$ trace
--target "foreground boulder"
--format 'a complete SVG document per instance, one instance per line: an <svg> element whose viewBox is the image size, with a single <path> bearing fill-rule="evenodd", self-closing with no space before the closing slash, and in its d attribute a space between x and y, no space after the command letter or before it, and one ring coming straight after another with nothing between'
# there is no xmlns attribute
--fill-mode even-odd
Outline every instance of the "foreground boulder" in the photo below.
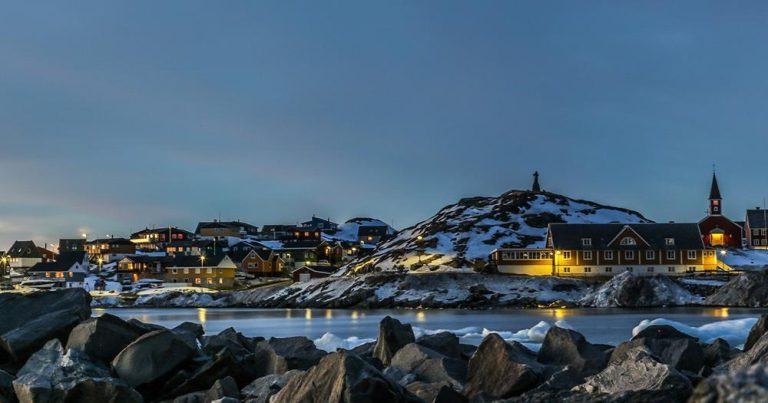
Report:
<svg viewBox="0 0 768 403"><path fill-rule="evenodd" d="M768 334L763 334L749 350L737 356L723 365L723 369L733 371L741 369L745 369L755 364L768 365Z"/></svg>
<svg viewBox="0 0 768 403"><path fill-rule="evenodd" d="M573 330L553 326L548 330L542 345L538 353L537 358L540 363L561 366L569 366L585 376L596 373L604 369L608 361L607 346L594 345L586 341L585 337L581 334Z"/></svg>
<svg viewBox="0 0 768 403"><path fill-rule="evenodd" d="M474 354L469 361L467 381L463 393L469 400L482 399L490 400L506 398L519 395L535 387L543 381L544 367L536 361L535 354L517 342L507 343L498 334L491 334L485 337Z"/></svg>
<svg viewBox="0 0 768 403"><path fill-rule="evenodd" d="M714 375L704 380L698 384L689 400L690 403L735 402L761 402L768 401L768 366L758 364L750 367L733 371L729 373L723 373Z"/></svg>
<svg viewBox="0 0 768 403"><path fill-rule="evenodd" d="M714 306L751 307L764 307L768 306L768 279L768 271L744 272L719 288L716 292L706 298L703 304Z"/></svg>
<svg viewBox="0 0 768 403"><path fill-rule="evenodd" d="M39 351L32 355L26 363L19 371L16 378L13 382L13 387L20 402L74 401L88 401L143 402L141 395L120 379L111 378L108 368L99 364L89 361L88 357L76 350L64 350L59 341L55 339L50 341Z"/></svg>
<svg viewBox="0 0 768 403"><path fill-rule="evenodd" d="M241 391L241 400L247 403L268 403L271 396L278 392L294 377L303 373L303 371L297 370L292 370L282 374L274 374L265 376L255 380L246 386Z"/></svg>
<svg viewBox="0 0 768 403"><path fill-rule="evenodd" d="M379 402L384 403L407 402L418 402L419 399L390 379L386 377L377 369L353 353L342 350L326 356L316 365L304 373L294 377L276 394L271 398L270 403L319 402L342 402L346 403L361 402Z"/></svg>
<svg viewBox="0 0 768 403"><path fill-rule="evenodd" d="M698 339L683 333L670 326L650 326L639 333L631 340L620 344L612 351L611 362L624 361L628 359L628 353L640 347L645 347L657 359L661 362L672 366L678 370L685 371L695 374L699 372L704 365L704 350L698 342Z"/></svg>
<svg viewBox="0 0 768 403"><path fill-rule="evenodd" d="M458 403L467 402L467 399L463 395L456 391L451 387L443 383L412 382L405 388L419 398L426 402L435 403Z"/></svg>
<svg viewBox="0 0 768 403"><path fill-rule="evenodd" d="M119 377L133 387L137 387L155 382L167 376L192 356L194 352L184 340L170 330L158 330L143 335L125 348L112 360L112 368Z"/></svg>
<svg viewBox="0 0 768 403"><path fill-rule="evenodd" d="M80 351L94 359L108 364L123 349L142 335L148 333L146 329L125 321L113 315L105 314L99 317L87 319L73 328L68 337L67 348Z"/></svg>
<svg viewBox="0 0 768 403"><path fill-rule="evenodd" d="M428 383L440 383L448 385L457 390L461 390L466 379L467 365L464 361L447 357L435 351L421 345L415 343L411 343L399 350L392 359L390 367L399 369L406 374L413 374L418 381Z"/></svg>
<svg viewBox="0 0 768 403"><path fill-rule="evenodd" d="M392 358L399 349L406 345L415 341L415 337L412 328L410 324L403 324L396 319L387 316L379 323L379 335L374 348L374 357L378 359L385 365L389 365Z"/></svg>
<svg viewBox="0 0 768 403"><path fill-rule="evenodd" d="M40 348L49 340L55 338L65 342L70 332L81 320L86 319L82 316L82 311L76 307L51 312L41 316L28 322L20 327L0 335L0 347L15 363L23 363L29 356Z"/></svg>
<svg viewBox="0 0 768 403"><path fill-rule="evenodd" d="M449 332L442 332L434 334L422 336L415 342L420 345L428 348L450 358L457 359L463 358L463 349L457 336Z"/></svg>
<svg viewBox="0 0 768 403"><path fill-rule="evenodd" d="M637 347L626 351L624 360L613 361L601 372L587 379L585 383L574 388L574 391L583 392L590 394L619 394L627 392L663 392L663 395L668 397L668 401L675 401L687 398L691 394L692 386L689 379L671 366L657 361L649 350L644 347Z"/></svg>
<svg viewBox="0 0 768 403"><path fill-rule="evenodd" d="M751 328L744 346L743 350L747 351L754 346L757 342L764 334L768 333L768 315L763 314L758 320L752 328Z"/></svg>
<svg viewBox="0 0 768 403"><path fill-rule="evenodd" d="M206 403L220 401L223 399L234 399L236 402L239 397L239 391L236 381L230 377L225 377L225 378L218 380L206 391L194 392L177 397L173 399L173 403Z"/></svg>
<svg viewBox="0 0 768 403"><path fill-rule="evenodd" d="M713 368L719 366L724 363L731 360L742 352L739 350L731 347L729 343L721 338L717 338L711 343L706 345L703 349L703 357L704 365L710 368Z"/></svg>
<svg viewBox="0 0 768 403"><path fill-rule="evenodd" d="M288 369L306 370L315 365L327 354L325 351L317 349L313 341L303 336L279 338L270 338L269 344L277 355L285 359Z"/></svg>

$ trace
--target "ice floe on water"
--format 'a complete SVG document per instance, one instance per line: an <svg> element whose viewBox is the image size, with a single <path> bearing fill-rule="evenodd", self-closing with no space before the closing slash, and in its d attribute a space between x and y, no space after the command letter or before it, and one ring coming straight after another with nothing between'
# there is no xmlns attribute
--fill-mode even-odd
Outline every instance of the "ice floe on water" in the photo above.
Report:
<svg viewBox="0 0 768 403"><path fill-rule="evenodd" d="M686 324L663 318L658 318L651 320L642 320L632 331L632 336L636 335L641 331L646 328L653 325L668 325L673 327L682 332L692 336L698 338L700 342L710 343L716 339L721 338L727 341L731 346L739 348L743 347L752 326L757 322L758 318L749 318L720 321L706 324L698 327L686 325Z"/></svg>
<svg viewBox="0 0 768 403"><path fill-rule="evenodd" d="M339 348L345 349L349 350L364 344L376 341L376 339L368 338L359 338L354 336L346 338L339 337L332 333L326 333L319 338L314 340L316 347L329 353L334 352Z"/></svg>

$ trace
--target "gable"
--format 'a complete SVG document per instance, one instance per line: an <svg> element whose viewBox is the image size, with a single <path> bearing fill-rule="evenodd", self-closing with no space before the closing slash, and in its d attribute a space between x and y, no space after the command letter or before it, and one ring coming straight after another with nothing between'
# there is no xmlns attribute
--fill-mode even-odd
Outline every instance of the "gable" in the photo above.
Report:
<svg viewBox="0 0 768 403"><path fill-rule="evenodd" d="M629 239L634 240L634 245L641 245L650 246L650 244L632 228L630 226L626 226L606 245L609 247L615 247L626 246L628 245L621 245L625 238Z"/></svg>

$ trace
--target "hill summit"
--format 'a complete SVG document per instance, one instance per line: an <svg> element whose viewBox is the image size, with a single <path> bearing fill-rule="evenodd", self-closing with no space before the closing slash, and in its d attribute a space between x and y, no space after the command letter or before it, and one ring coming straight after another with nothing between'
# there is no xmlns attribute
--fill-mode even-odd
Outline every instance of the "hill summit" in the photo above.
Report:
<svg viewBox="0 0 768 403"><path fill-rule="evenodd" d="M431 269L444 268L463 268L484 263L493 249L505 247L544 247L548 223L634 223L651 222L638 212L626 209L602 205L594 202L574 199L556 193L513 190L496 197L475 197L462 199L456 203L445 207L432 217L400 232L394 238L379 245L371 255L356 260L347 265L347 269L353 272L373 268L384 270L415 269L427 266Z"/></svg>

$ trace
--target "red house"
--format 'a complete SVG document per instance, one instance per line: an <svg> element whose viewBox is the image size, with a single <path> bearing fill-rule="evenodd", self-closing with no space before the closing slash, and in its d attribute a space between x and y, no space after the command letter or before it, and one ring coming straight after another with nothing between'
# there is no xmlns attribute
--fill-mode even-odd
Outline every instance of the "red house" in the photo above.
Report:
<svg viewBox="0 0 768 403"><path fill-rule="evenodd" d="M705 245L711 247L742 248L742 240L743 228L722 214L722 200L716 176L713 172L709 201L708 215L698 223Z"/></svg>

